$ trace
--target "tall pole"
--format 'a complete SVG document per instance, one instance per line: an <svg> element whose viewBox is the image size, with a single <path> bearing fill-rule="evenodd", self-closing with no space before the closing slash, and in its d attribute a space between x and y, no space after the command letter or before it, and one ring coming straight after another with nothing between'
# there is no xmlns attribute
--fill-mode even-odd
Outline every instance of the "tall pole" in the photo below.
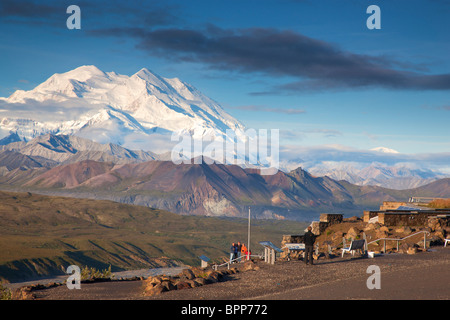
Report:
<svg viewBox="0 0 450 320"><path fill-rule="evenodd" d="M251 220L250 211L250 206L249 208L248 223L248 242L247 247L249 252L250 250L250 218Z"/></svg>

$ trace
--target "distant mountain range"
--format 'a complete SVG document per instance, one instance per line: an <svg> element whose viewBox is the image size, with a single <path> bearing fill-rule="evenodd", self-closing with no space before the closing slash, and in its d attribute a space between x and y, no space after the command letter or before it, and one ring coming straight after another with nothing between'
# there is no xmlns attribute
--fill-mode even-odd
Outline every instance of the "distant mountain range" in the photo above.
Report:
<svg viewBox="0 0 450 320"><path fill-rule="evenodd" d="M419 187L449 176L447 175L407 164L388 165L374 162L365 166L361 164L348 163L321 164L307 168L308 172L316 176L327 176L336 180L345 180L351 183L362 186L369 185L401 190Z"/></svg>
<svg viewBox="0 0 450 320"><path fill-rule="evenodd" d="M112 200L120 202L154 207L186 215L197 215L247 217L249 206L254 217L263 218L307 220L312 219L322 212L341 212L347 215L361 214L362 209L375 209L385 200L407 200L411 195L450 197L450 179L442 179L421 188L401 191L372 186L359 186L343 181L338 181L328 177L316 177L300 168L287 172L279 171L274 175L260 175L257 169L246 169L236 165L208 164L204 161L200 164L175 164L171 161L163 161L159 155L141 151L134 151L112 144L100 144L75 136L46 134L27 142L14 142L0 147L0 189L30 191L46 194Z"/></svg>
<svg viewBox="0 0 450 320"><path fill-rule="evenodd" d="M247 137L240 135L246 128L237 120L224 111L220 105L190 85L176 78L163 78L144 68L131 76L121 75L114 72L104 72L93 66L82 66L65 73L55 74L30 91L17 90L9 98L0 98L0 175L0 186L5 189L28 189L46 193L91 197L152 206L183 214L244 216L250 205L257 217L279 218L288 217L301 218L322 211L336 212L344 210L349 213L360 211L360 205L377 206L383 200L404 199L414 193L412 189L445 177L438 173L405 165L388 166L376 163L365 165L359 163L308 162L308 166L284 168L272 176L259 175L257 171L233 165L211 164L175 164L170 161L173 148L172 133L189 134L194 140L209 134L220 141L234 141L234 131L237 140L244 141ZM370 151L369 160L373 152L395 154L396 150L380 147ZM381 188L408 189L400 192Z"/></svg>

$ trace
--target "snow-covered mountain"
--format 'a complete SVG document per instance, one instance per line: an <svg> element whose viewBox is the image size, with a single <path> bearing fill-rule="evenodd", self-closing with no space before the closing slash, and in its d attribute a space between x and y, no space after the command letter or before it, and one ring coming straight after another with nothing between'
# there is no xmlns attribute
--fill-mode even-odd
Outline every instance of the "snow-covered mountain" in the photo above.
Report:
<svg viewBox="0 0 450 320"><path fill-rule="evenodd" d="M99 143L113 143L132 149L139 149L156 152L167 152L175 143L170 138L173 132L188 133L195 138L207 134L227 140L227 129L239 132L246 130L242 124L224 111L220 105L190 85L176 78L170 79L161 77L144 68L131 76L121 75L114 72L104 72L93 66L82 66L65 73L52 75L50 78L30 91L17 90L9 98L0 98L0 139L15 132L21 139L29 140L44 134L55 134L74 135L92 140Z"/></svg>
<svg viewBox="0 0 450 320"><path fill-rule="evenodd" d="M334 162L330 161L306 168L304 168L314 176L326 176L336 180L345 180L353 184L362 186L366 185L379 186L392 189L410 189L425 185L448 176L438 172L436 172L410 164L405 163L401 163L394 165L388 165L380 163L363 164L359 163L343 162Z"/></svg>

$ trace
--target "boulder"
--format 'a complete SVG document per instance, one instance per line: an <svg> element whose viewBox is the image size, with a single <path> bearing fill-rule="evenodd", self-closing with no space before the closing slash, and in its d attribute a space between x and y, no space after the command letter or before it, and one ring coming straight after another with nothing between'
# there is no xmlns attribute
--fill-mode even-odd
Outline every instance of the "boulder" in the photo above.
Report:
<svg viewBox="0 0 450 320"><path fill-rule="evenodd" d="M411 234L412 233L412 229L410 227L406 226L402 226L397 228L394 230L396 233L402 234L402 236L406 236Z"/></svg>
<svg viewBox="0 0 450 320"><path fill-rule="evenodd" d="M242 271L253 271L251 270L255 271L261 269L252 261L246 261L243 266Z"/></svg>
<svg viewBox="0 0 450 320"><path fill-rule="evenodd" d="M360 231L359 229L355 227L351 227L347 232L345 237L346 239L350 239L350 238L354 240L358 237L359 237Z"/></svg>
<svg viewBox="0 0 450 320"><path fill-rule="evenodd" d="M383 231L380 229L376 231L375 235L376 239L379 239L386 238L390 235L387 232Z"/></svg>
<svg viewBox="0 0 450 320"><path fill-rule="evenodd" d="M162 281L161 277L157 276L153 276L155 277L150 277L145 281L149 284L152 284L153 286L162 282Z"/></svg>
<svg viewBox="0 0 450 320"><path fill-rule="evenodd" d="M219 274L217 272L213 271L211 272L209 272L206 278L206 283L215 283L219 281Z"/></svg>
<svg viewBox="0 0 450 320"><path fill-rule="evenodd" d="M175 290L176 288L176 287L172 281L170 280L164 280L160 285L166 288L166 291Z"/></svg>
<svg viewBox="0 0 450 320"><path fill-rule="evenodd" d="M206 284L206 280L207 279L203 278L199 277L201 278L196 278L193 280L191 280L197 284L196 286L201 286Z"/></svg>
<svg viewBox="0 0 450 320"><path fill-rule="evenodd" d="M190 270L192 271L195 277L195 278L204 277L206 272L206 269L205 268L197 267L192 267Z"/></svg>
<svg viewBox="0 0 450 320"><path fill-rule="evenodd" d="M331 240L334 241L338 240L341 241L343 236L343 232L339 231L338 231L334 233L333 233L331 237Z"/></svg>
<svg viewBox="0 0 450 320"><path fill-rule="evenodd" d="M162 283L159 283L154 286L150 288L146 288L145 292L144 290L144 295L147 296L153 296L158 295L168 290L167 289Z"/></svg>
<svg viewBox="0 0 450 320"><path fill-rule="evenodd" d="M188 280L192 280L196 277L194 273L191 269L184 269L181 274L181 278L182 277Z"/></svg>
<svg viewBox="0 0 450 320"><path fill-rule="evenodd" d="M378 227L375 224L371 223L369 223L363 230L366 232L371 231L376 229Z"/></svg>
<svg viewBox="0 0 450 320"><path fill-rule="evenodd" d="M190 283L190 281L194 282L192 281L194 280L181 281L183 280L179 281L175 284L176 291L177 290L179 290L188 289L192 287Z"/></svg>

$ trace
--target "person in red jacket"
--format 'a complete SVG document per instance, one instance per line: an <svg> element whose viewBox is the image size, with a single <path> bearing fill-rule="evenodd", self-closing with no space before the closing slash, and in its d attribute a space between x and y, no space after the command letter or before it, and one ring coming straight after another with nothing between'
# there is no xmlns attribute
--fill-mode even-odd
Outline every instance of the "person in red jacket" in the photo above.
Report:
<svg viewBox="0 0 450 320"><path fill-rule="evenodd" d="M247 249L244 243L243 243L241 247L241 254L242 260L246 261L244 260L246 260L247 250Z"/></svg>

